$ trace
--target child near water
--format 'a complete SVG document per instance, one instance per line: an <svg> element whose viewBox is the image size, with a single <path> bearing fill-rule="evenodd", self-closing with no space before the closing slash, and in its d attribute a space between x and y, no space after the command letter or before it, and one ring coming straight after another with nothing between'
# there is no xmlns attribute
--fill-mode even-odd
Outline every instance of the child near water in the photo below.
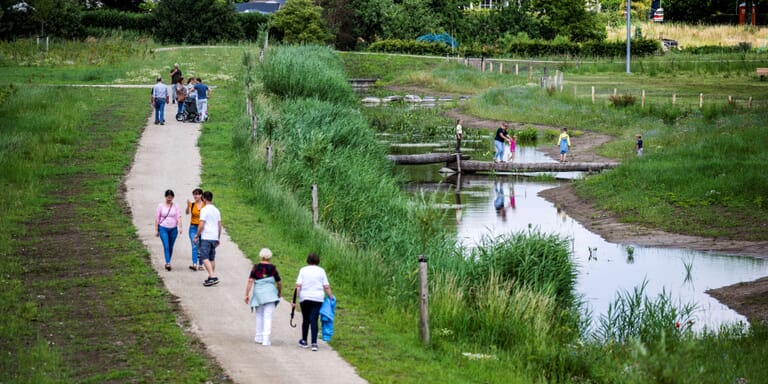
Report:
<svg viewBox="0 0 768 384"><path fill-rule="evenodd" d="M516 146L517 135L513 135L511 138L510 142L509 147L510 154L508 162L514 162Z"/></svg>
<svg viewBox="0 0 768 384"><path fill-rule="evenodd" d="M566 158L569 148L571 145L570 138L567 132L567 128L563 128L561 133L558 139L558 143L560 151L560 162L566 162Z"/></svg>

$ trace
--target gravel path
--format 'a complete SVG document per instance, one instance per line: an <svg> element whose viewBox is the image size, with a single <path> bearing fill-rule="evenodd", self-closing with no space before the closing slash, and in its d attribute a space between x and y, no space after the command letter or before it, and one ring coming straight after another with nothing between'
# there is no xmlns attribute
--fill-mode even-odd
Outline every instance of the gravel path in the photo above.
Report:
<svg viewBox="0 0 768 384"><path fill-rule="evenodd" d="M137 228L139 237L151 253L152 265L161 277L168 291L176 297L189 322L190 331L196 334L234 382L243 383L301 384L306 383L366 383L356 373L353 367L344 361L329 345L320 340L320 350L316 352L299 348L301 313L297 310L294 321L300 327L290 329L290 297L280 303L274 313L272 346L264 347L253 342L255 318L243 300L246 282L252 264L226 234L227 211L221 213L225 229L217 253L217 275L222 282L215 287L204 287L202 283L207 276L205 272L194 272L187 268L191 262L188 232L189 216L183 216L183 231L176 240L171 272L165 271L162 246L153 229L153 215L157 205L162 202L165 189L172 189L176 196L175 202L183 207L187 198L191 199L191 191L200 185L201 158L197 144L201 125L175 122L175 103L166 106L166 125L154 125L152 111L139 144L132 167L126 179L126 198L133 215L133 224ZM285 282L284 295L292 293L293 282ZM214 190L214 204L218 201Z"/></svg>

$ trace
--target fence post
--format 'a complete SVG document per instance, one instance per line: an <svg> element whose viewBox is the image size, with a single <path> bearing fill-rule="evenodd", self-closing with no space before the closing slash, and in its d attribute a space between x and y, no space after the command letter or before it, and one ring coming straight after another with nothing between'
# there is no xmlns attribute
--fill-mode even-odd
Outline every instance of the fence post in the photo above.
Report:
<svg viewBox="0 0 768 384"><path fill-rule="evenodd" d="M418 259L419 289L420 302L419 303L420 314L419 323L419 331L423 341L425 344L429 344L430 340L429 327L428 304L428 292L427 269L427 259L425 255L420 255Z"/></svg>
<svg viewBox="0 0 768 384"><path fill-rule="evenodd" d="M752 107L752 99L751 95L748 99L748 108L751 109Z"/></svg>
<svg viewBox="0 0 768 384"><path fill-rule="evenodd" d="M672 96L672 105L674 106L676 103L676 93L673 93Z"/></svg>
<svg viewBox="0 0 768 384"><path fill-rule="evenodd" d="M519 76L519 65L517 62L515 65L515 76Z"/></svg>
<svg viewBox="0 0 768 384"><path fill-rule="evenodd" d="M499 73L503 73L503 63L499 63Z"/></svg>
<svg viewBox="0 0 768 384"><path fill-rule="evenodd" d="M641 95L641 109L645 108L644 107L645 101L645 90L642 90Z"/></svg>
<svg viewBox="0 0 768 384"><path fill-rule="evenodd" d="M532 81L533 77L533 69L532 62L529 62L529 81Z"/></svg>
<svg viewBox="0 0 768 384"><path fill-rule="evenodd" d="M560 92L563 92L563 85L564 87L563 80L563 76L564 76L563 72L560 72L559 77L559 81L558 79L560 86Z"/></svg>
<svg viewBox="0 0 768 384"><path fill-rule="evenodd" d="M699 107L700 109L703 108L703 93L700 93L699 98Z"/></svg>
<svg viewBox="0 0 768 384"><path fill-rule="evenodd" d="M614 98L616 95L617 97L617 88L614 88L613 93Z"/></svg>
<svg viewBox="0 0 768 384"><path fill-rule="evenodd" d="M257 116L252 116L252 140L255 141L256 141L257 138L257 134L258 120Z"/></svg>
<svg viewBox="0 0 768 384"><path fill-rule="evenodd" d="M267 147L267 168L268 170L272 170L272 160L273 154L272 147L273 146L269 145Z"/></svg>
<svg viewBox="0 0 768 384"><path fill-rule="evenodd" d="M595 88L593 85L591 88L591 98L593 105L595 102Z"/></svg>
<svg viewBox="0 0 768 384"><path fill-rule="evenodd" d="M312 184L312 200L313 222L316 227L318 224L318 191L317 184Z"/></svg>

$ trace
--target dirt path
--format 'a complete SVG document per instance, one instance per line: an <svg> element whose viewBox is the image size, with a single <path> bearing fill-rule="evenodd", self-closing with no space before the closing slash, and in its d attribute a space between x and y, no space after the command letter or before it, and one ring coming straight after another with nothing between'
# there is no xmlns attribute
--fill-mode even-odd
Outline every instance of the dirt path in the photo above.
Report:
<svg viewBox="0 0 768 384"><path fill-rule="evenodd" d="M283 299L274 312L272 346L264 347L253 342L255 318L243 300L248 274L252 264L224 232L220 246L217 250L217 276L222 280L218 286L203 287L202 282L207 277L205 272L194 272L189 269L191 249L188 236L188 216L183 217L183 231L176 241L171 272L165 271L161 241L154 235L153 216L156 205L163 201L163 194L166 189L174 190L177 204L183 205L193 189L200 185L201 158L197 144L200 133L200 124L179 123L174 120L176 105L170 104L166 107L166 125L153 125L153 115L148 120L136 153L133 166L125 181L127 201L133 214L133 222L142 241L151 253L152 264L170 293L175 296L190 322L190 330L196 334L234 382L239 383L307 384L324 383L366 383L327 343L320 341L320 351L314 352L299 348L296 343L300 336L300 328L289 327L290 303ZM223 211L221 217L226 229L227 212ZM302 315L297 311L295 321L300 324ZM213 191L215 204L217 191Z"/></svg>

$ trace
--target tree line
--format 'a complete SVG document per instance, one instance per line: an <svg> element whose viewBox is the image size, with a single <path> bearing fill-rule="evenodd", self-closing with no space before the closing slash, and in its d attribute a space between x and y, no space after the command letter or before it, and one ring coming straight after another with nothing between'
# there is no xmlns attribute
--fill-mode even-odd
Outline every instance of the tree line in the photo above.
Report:
<svg viewBox="0 0 768 384"><path fill-rule="evenodd" d="M384 40L410 40L427 33L447 33L454 37L462 47L475 51L498 45L501 40L554 40L575 43L605 40L606 25L625 23L626 0L324 0L290 0L274 15L238 14L232 0L162 0L157 2L137 0L0 0L0 37L5 40L30 36L50 36L68 38L91 36L105 29L131 30L152 36L160 42L197 44L224 41L256 40L260 30L269 30L271 36L291 42L334 44L335 48L345 50L364 49L374 42ZM738 2L726 2L716 0L662 0L666 20L695 23L736 23ZM652 0L630 0L633 20L647 20ZM758 23L764 23L768 0L754 0L758 13Z"/></svg>

